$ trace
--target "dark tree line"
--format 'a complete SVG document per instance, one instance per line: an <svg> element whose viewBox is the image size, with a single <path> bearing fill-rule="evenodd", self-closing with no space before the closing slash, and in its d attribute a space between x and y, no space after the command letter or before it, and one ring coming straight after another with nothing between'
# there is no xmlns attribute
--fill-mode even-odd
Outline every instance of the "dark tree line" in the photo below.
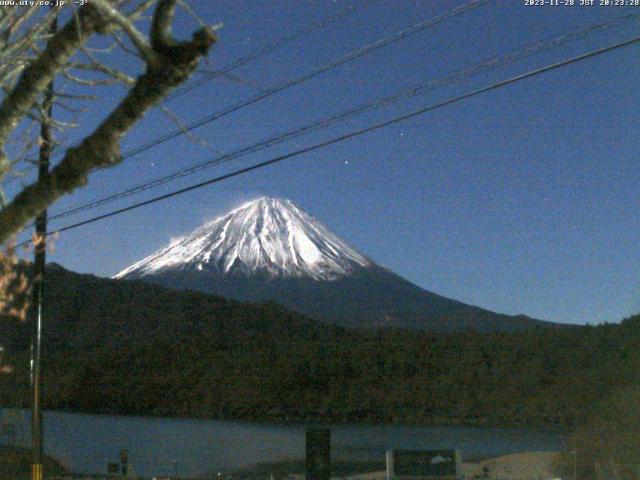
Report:
<svg viewBox="0 0 640 480"><path fill-rule="evenodd" d="M334 422L394 422L432 424L586 426L591 421L595 407L619 391L627 391L640 381L640 316L619 324L499 334L461 333L441 334L400 331L354 332L308 320L275 304L245 304L192 292L175 292L145 284L114 281L73 274L56 267L50 271L49 318L45 333L45 402L47 408L91 412L151 415L171 415L250 420ZM14 375L2 377L1 399L5 404L27 399L28 332L23 324L0 323L15 370Z"/></svg>

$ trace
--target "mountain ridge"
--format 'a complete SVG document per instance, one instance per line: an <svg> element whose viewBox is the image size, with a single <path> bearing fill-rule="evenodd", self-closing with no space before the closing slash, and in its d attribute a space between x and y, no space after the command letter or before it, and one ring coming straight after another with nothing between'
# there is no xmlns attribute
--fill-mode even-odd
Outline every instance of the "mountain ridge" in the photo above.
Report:
<svg viewBox="0 0 640 480"><path fill-rule="evenodd" d="M137 279L175 289L195 290L243 301L276 301L289 308L315 319L349 328L376 328L391 327L442 331L475 330L484 332L517 331L555 324L521 315L511 316L497 313L425 290L375 262L341 239L322 223L288 200L266 197L261 197L230 211L117 274L116 279Z"/></svg>

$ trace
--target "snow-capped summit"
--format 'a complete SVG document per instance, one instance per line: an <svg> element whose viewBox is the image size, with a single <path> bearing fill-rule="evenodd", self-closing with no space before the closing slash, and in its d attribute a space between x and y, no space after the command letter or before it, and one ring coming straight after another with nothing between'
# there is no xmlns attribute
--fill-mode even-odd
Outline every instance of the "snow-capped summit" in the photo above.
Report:
<svg viewBox="0 0 640 480"><path fill-rule="evenodd" d="M366 328L390 327L447 331L471 329L479 331L519 331L547 323L525 317L512 317L492 312L427 291L368 259L334 234L324 225L288 200L263 197L247 203L208 223L119 273L116 277L125 280L139 280L178 290L193 290L241 301L274 301L312 318L347 327Z"/></svg>
<svg viewBox="0 0 640 480"><path fill-rule="evenodd" d="M204 225L190 234L178 240L117 274L114 278L138 278L171 270L187 271L191 270L222 274L266 275L272 277L307 277L316 280L334 280L361 268L371 266L372 262L335 235L324 225L288 200L268 197L262 197L247 203Z"/></svg>

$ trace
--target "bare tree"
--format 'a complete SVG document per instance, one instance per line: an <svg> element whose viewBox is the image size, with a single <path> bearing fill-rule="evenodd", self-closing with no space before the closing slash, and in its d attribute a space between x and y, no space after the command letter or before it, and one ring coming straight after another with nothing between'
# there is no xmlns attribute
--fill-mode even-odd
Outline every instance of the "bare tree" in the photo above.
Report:
<svg viewBox="0 0 640 480"><path fill-rule="evenodd" d="M115 82L127 85L127 90L92 132L88 134L75 146L67 148L48 177L24 187L0 210L0 244L5 244L37 215L62 196L87 183L89 174L95 169L118 164L121 160L120 143L123 137L143 115L192 74L217 39L213 29L204 25L193 33L192 40L178 41L171 34L178 0L151 0L143 0L134 6L128 0L91 0L70 13L68 8L59 6L50 11L42 7L0 6L0 85L4 93L0 107L0 180L11 172L19 158L19 153L11 158L6 145L19 134L26 151L39 141L37 135L29 141L28 122L40 122L43 118L42 95L54 78L93 88ZM136 78L111 66L97 58L97 51L86 46L90 38L102 35L113 35L113 44L102 52L116 48L135 54L144 70ZM59 105L70 109L65 100L84 100L81 95L58 92L55 97ZM147 36L137 26L146 11L152 8L153 12ZM56 17L67 16L66 22L53 34L49 34L49 24ZM71 125L52 121L52 126L61 130ZM91 76L83 78L78 72L91 72Z"/></svg>

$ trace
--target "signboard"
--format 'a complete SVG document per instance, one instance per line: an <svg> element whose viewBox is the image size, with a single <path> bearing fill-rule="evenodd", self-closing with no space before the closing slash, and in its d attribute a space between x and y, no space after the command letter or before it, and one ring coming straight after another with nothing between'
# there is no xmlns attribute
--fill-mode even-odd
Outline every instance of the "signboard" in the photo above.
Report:
<svg viewBox="0 0 640 480"><path fill-rule="evenodd" d="M330 470L330 429L308 429L306 432L306 460L305 462L306 480L330 480L331 473Z"/></svg>
<svg viewBox="0 0 640 480"><path fill-rule="evenodd" d="M387 453L387 480L397 480L405 478L410 479L436 479L455 478L460 476L461 457L459 452L455 450L389 450Z"/></svg>

